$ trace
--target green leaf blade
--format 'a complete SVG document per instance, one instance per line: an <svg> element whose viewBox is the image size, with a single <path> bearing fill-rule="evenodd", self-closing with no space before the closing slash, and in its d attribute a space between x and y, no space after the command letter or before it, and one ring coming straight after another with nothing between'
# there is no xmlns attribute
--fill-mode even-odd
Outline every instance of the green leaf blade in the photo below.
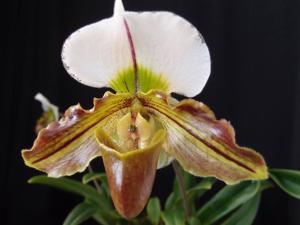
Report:
<svg viewBox="0 0 300 225"><path fill-rule="evenodd" d="M82 203L78 205L69 213L63 224L64 225L78 225L90 218L97 212L98 208L97 206L92 204L86 203Z"/></svg>
<svg viewBox="0 0 300 225"><path fill-rule="evenodd" d="M260 192L253 197L253 198L248 201L243 205L228 218L220 225L251 225L253 222L256 216L259 206L261 196Z"/></svg>
<svg viewBox="0 0 300 225"><path fill-rule="evenodd" d="M203 225L208 225L212 224L220 219L250 199L255 196L259 189L260 183L258 182L253 182L247 181L249 182L243 182L233 186L226 186L222 189L214 196L199 210L197 214L200 220Z"/></svg>
<svg viewBox="0 0 300 225"><path fill-rule="evenodd" d="M32 178L28 181L28 183L33 184L40 184L45 185L59 189L76 194L82 196L99 205L104 208L108 208L110 206L104 201L102 201L102 195L99 193L93 188L91 186L85 185L77 181L73 180L69 178L54 178L48 177L44 175L39 175L41 176L36 176Z"/></svg>
<svg viewBox="0 0 300 225"><path fill-rule="evenodd" d="M171 211L165 211L167 212L163 212L162 215L161 213L162 219L165 225L173 225L175 224L174 219L172 215L173 214L169 212Z"/></svg>
<svg viewBox="0 0 300 225"><path fill-rule="evenodd" d="M171 192L168 197L165 204L165 210L172 210L170 209L174 208L178 198L181 198L178 196L173 192Z"/></svg>
<svg viewBox="0 0 300 225"><path fill-rule="evenodd" d="M196 177L186 172L180 168L179 168L183 178L185 188L188 189L192 188L197 183L196 181ZM174 181L173 187L173 191L175 194L176 195L180 195L180 192L178 182L176 178Z"/></svg>
<svg viewBox="0 0 300 225"><path fill-rule="evenodd" d="M161 211L161 207L159 199L155 197L156 198L151 198L149 201L146 209L148 217L150 221L153 225L155 225L159 224Z"/></svg>
<svg viewBox="0 0 300 225"><path fill-rule="evenodd" d="M188 224L191 225L201 225L201 221L196 217L190 217L188 220Z"/></svg>
<svg viewBox="0 0 300 225"><path fill-rule="evenodd" d="M187 196L188 196L190 201L192 202L197 198L199 197L206 192L206 191L211 189L216 180L214 178L208 177L209 178L204 178L195 186L191 188L187 191Z"/></svg>
<svg viewBox="0 0 300 225"><path fill-rule="evenodd" d="M300 199L300 171L284 169L270 169L269 171L272 179L281 189L291 196L295 198Z"/></svg>
<svg viewBox="0 0 300 225"><path fill-rule="evenodd" d="M83 176L82 178L82 182L83 184L87 184L94 180L98 180L102 182L106 182L106 174L104 173L97 173L91 172L93 173L88 173Z"/></svg>
<svg viewBox="0 0 300 225"><path fill-rule="evenodd" d="M182 210L170 210L162 212L161 216L163 221L165 225L185 225L185 221L184 214Z"/></svg>

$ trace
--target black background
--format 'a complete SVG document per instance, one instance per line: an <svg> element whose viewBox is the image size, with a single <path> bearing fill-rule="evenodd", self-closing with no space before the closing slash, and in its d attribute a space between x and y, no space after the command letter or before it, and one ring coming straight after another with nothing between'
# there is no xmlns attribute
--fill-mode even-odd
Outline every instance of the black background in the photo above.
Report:
<svg viewBox="0 0 300 225"><path fill-rule="evenodd" d="M238 144L254 147L264 155L269 167L276 168L280 167L300 169L300 84L299 29L300 10L299 1L287 0L167 0L123 0L127 10L165 10L172 11L188 19L201 31L210 49L212 61L212 74L204 90L196 99L205 102L214 110L217 116L229 119L236 129ZM35 137L33 129L35 121L41 112L40 105L32 99L36 92L41 92L64 111L69 106L79 102L86 107L91 107L93 96L101 96L103 90L86 87L76 82L64 71L60 58L61 47L64 40L70 33L85 25L112 15L113 0L92 0L88 1L70 0L11 0L6 7L1 6L2 13L9 12L3 21L1 52L3 56L1 69L1 114L2 128L0 158L0 225L59 225L72 207L81 200L75 196L46 187L26 184L26 180L32 176L39 173L29 168L25 167L20 155L21 148L30 147ZM300 202L289 197L277 189L264 192L259 213L255 225L300 225ZM171 167L158 171L154 192L164 199L171 188L172 172ZM97 159L93 164L100 165L102 160Z"/></svg>

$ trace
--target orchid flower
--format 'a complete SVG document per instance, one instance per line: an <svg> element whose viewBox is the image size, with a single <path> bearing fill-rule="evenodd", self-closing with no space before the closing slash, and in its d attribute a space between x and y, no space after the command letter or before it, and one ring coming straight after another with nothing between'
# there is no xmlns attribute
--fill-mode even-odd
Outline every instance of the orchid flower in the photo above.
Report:
<svg viewBox="0 0 300 225"><path fill-rule="evenodd" d="M229 184L234 184L244 180L259 180L268 178L267 168L263 157L252 149L238 146L235 141L234 129L225 119L217 120L213 112L204 104L191 99L186 99L179 102L169 94L176 93L189 97L199 94L205 85L210 75L210 54L203 38L196 28L183 18L170 12L139 12L125 11L121 0L116 0L112 17L86 26L73 33L63 44L62 59L67 72L79 82L92 87L111 87L116 93L106 92L102 98L94 98L94 108L85 111L80 105L70 107L59 121L51 123L44 129L40 131L31 149L23 150L22 154L26 165L45 172L52 177L68 176L85 170L91 161L97 157L102 157L107 175L110 189L115 207L125 218L133 218L141 212L150 196L157 168L161 168L167 165L173 160L177 160L184 170L196 176L205 177L212 176Z"/></svg>

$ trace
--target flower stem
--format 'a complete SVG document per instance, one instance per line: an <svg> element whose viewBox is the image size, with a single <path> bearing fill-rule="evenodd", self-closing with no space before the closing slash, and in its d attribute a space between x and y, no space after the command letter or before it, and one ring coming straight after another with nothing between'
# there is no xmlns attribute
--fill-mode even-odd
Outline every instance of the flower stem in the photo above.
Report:
<svg viewBox="0 0 300 225"><path fill-rule="evenodd" d="M97 192L101 193L101 191L102 193L101 188L97 180L95 179L93 179L93 183L97 191ZM94 172L91 165L89 165L88 168L89 172L92 173Z"/></svg>
<svg viewBox="0 0 300 225"><path fill-rule="evenodd" d="M180 194L183 202L183 205L186 219L188 219L190 215L190 210L188 198L186 193L186 189L185 187L183 175L182 175L180 167L178 163L174 160L172 163L173 168L176 176L176 178L178 182Z"/></svg>

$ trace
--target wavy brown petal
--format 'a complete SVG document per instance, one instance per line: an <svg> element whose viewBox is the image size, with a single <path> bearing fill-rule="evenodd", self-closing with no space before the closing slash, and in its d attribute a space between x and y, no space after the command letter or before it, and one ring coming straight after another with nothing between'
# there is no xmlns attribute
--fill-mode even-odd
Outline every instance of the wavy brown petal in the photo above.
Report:
<svg viewBox="0 0 300 225"><path fill-rule="evenodd" d="M251 180L266 179L268 176L267 168L264 159L260 154L249 148L241 147L236 144L234 130L230 123L223 119L219 120L216 119L213 112L204 104L191 99L183 100L174 106L170 106L167 96L159 92L151 92L147 94L140 94L139 98L146 109L159 119L167 131L168 135L165 148L168 153L176 158L185 170L197 176L214 176L230 185L245 180Z"/></svg>
<svg viewBox="0 0 300 225"><path fill-rule="evenodd" d="M83 171L88 165L90 161L96 157L101 155L99 148L94 136L95 128L100 125L105 130L112 129L115 120L128 111L132 101L133 97L128 94L110 94L100 99L94 99L94 107L89 110L82 109L80 105L72 106L65 112L64 116L60 121L51 123L44 129L40 131L31 149L22 151L22 155L26 165L47 173L49 176L56 177L75 174L74 173Z"/></svg>

